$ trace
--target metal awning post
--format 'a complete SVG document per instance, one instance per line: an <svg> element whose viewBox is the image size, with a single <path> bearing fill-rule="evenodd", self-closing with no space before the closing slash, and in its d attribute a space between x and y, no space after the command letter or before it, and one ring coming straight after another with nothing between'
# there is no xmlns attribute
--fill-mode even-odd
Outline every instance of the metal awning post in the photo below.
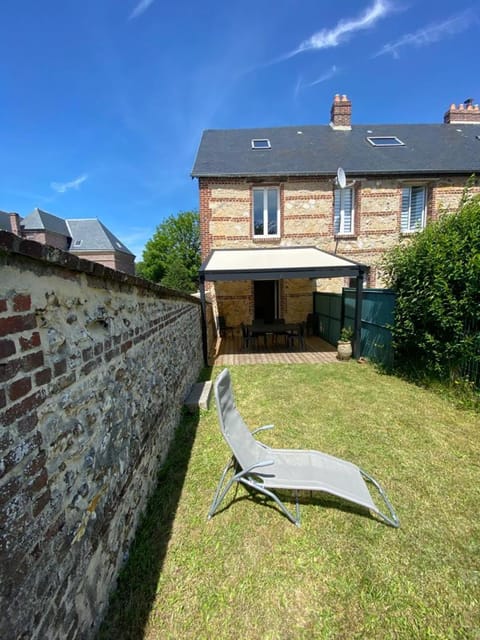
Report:
<svg viewBox="0 0 480 640"><path fill-rule="evenodd" d="M354 335L353 348L353 357L356 359L360 358L361 354L361 330L362 314L363 292L363 271L360 271L358 276L356 278L356 294Z"/></svg>
<svg viewBox="0 0 480 640"><path fill-rule="evenodd" d="M206 305L205 288L205 277L202 272L200 275L200 281L199 283L201 307L202 319L202 344L203 350L204 366L208 366L208 358L207 325Z"/></svg>

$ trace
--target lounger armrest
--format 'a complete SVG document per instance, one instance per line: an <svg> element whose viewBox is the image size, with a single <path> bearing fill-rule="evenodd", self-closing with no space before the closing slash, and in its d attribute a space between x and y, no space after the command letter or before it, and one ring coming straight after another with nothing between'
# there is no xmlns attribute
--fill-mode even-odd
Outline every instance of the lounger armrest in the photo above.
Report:
<svg viewBox="0 0 480 640"><path fill-rule="evenodd" d="M257 463L256 463L247 468L242 471L242 475L247 474L251 472L255 469L261 467L270 466L274 464L274 460L268 460Z"/></svg>
<svg viewBox="0 0 480 640"><path fill-rule="evenodd" d="M256 434L258 432L265 430L273 429L275 425L271 424L269 425L265 425L257 428L252 431L252 435Z"/></svg>

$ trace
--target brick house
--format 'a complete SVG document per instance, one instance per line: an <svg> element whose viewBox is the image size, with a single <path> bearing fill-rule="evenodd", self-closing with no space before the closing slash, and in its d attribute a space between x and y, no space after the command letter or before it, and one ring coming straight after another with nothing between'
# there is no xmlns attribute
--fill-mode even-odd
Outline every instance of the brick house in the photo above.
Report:
<svg viewBox="0 0 480 640"><path fill-rule="evenodd" d="M451 104L440 124L351 124L352 102L345 96L336 95L331 108L331 122L327 125L204 131L192 172L199 182L203 289L212 301L217 314L225 317L228 325L237 326L263 316L284 317L289 322L301 322L312 309L312 290L337 291L362 279L364 287L383 287L380 260L386 250L411 236L444 211L454 211L458 205L468 178L480 172L480 108L469 100L458 106ZM315 263L305 269L308 250Z"/></svg>
<svg viewBox="0 0 480 640"><path fill-rule="evenodd" d="M27 239L36 241L74 254L81 258L102 264L107 267L133 275L135 271L134 261L136 256L107 228L97 218L85 219L64 219L35 207L32 213L22 219L17 213L0 212L0 229L9 231Z"/></svg>

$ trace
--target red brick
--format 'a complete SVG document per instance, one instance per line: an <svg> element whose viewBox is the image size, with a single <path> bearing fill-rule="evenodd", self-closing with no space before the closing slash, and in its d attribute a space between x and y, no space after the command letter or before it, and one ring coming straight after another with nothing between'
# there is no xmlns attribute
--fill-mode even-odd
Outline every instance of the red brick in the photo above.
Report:
<svg viewBox="0 0 480 640"><path fill-rule="evenodd" d="M15 353L16 351L15 343L11 340L7 339L3 339L1 340L0 341L0 359L5 358Z"/></svg>
<svg viewBox="0 0 480 640"><path fill-rule="evenodd" d="M23 357L21 361L22 365L22 371L29 372L33 370L44 366L44 356L42 351L36 351L38 352L33 352Z"/></svg>
<svg viewBox="0 0 480 640"><path fill-rule="evenodd" d="M36 517L41 513L50 500L50 491L47 489L35 502L33 508L33 516Z"/></svg>
<svg viewBox="0 0 480 640"><path fill-rule="evenodd" d="M54 376L57 377L64 374L65 373L67 368L67 364L65 359L63 359L59 361L54 363Z"/></svg>
<svg viewBox="0 0 480 640"><path fill-rule="evenodd" d="M37 476L27 485L26 489L26 493L31 496L36 493L37 493L47 485L48 479L48 475L47 471L44 467Z"/></svg>
<svg viewBox="0 0 480 640"><path fill-rule="evenodd" d="M8 408L0 417L0 424L8 425L14 422L39 406L46 400L46 392L42 389L24 399Z"/></svg>
<svg viewBox="0 0 480 640"><path fill-rule="evenodd" d="M7 300L5 299L0 299L0 312L6 312L7 310Z"/></svg>
<svg viewBox="0 0 480 640"><path fill-rule="evenodd" d="M28 311L31 307L31 298L29 294L19 294L14 297L13 302L13 310L17 312Z"/></svg>
<svg viewBox="0 0 480 640"><path fill-rule="evenodd" d="M36 315L32 313L27 315L21 315L11 316L4 318L0 318L0 336L4 336L36 328Z"/></svg>
<svg viewBox="0 0 480 640"><path fill-rule="evenodd" d="M82 357L84 362L86 362L92 358L93 356L93 348L91 347L85 348L87 349L82 350Z"/></svg>
<svg viewBox="0 0 480 640"><path fill-rule="evenodd" d="M124 353L129 350L132 346L132 342L133 341L129 340L121 346L121 350L123 354Z"/></svg>
<svg viewBox="0 0 480 640"><path fill-rule="evenodd" d="M46 459L46 453L42 450L35 458L28 463L24 470L24 475L28 477L32 477L39 473L41 469L43 469L45 465Z"/></svg>
<svg viewBox="0 0 480 640"><path fill-rule="evenodd" d="M2 408L6 406L6 394L4 389L0 389L0 408Z"/></svg>
<svg viewBox="0 0 480 640"><path fill-rule="evenodd" d="M7 362L0 362L0 382L4 382L8 380L13 378L18 372L21 368L21 362L20 358L15 360L11 360Z"/></svg>
<svg viewBox="0 0 480 640"><path fill-rule="evenodd" d="M33 332L30 338L23 337L23 336L19 338L19 343L22 351L26 351L36 347L40 346L41 342L40 335L38 332Z"/></svg>
<svg viewBox="0 0 480 640"><path fill-rule="evenodd" d="M50 382L52 378L52 374L50 368L45 368L35 374L35 382L36 386L41 386Z"/></svg>
<svg viewBox="0 0 480 640"><path fill-rule="evenodd" d="M13 402L26 395L31 391L32 387L31 377L24 377L12 383L9 388L9 398Z"/></svg>

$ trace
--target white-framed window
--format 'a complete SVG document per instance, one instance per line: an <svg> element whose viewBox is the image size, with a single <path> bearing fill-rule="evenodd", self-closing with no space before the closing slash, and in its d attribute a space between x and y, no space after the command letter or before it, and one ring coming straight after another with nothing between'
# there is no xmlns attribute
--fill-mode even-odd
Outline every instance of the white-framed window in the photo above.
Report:
<svg viewBox="0 0 480 640"><path fill-rule="evenodd" d="M254 237L266 237L279 236L280 222L279 191L279 187L265 187L259 188L255 187L253 190L253 233Z"/></svg>
<svg viewBox="0 0 480 640"><path fill-rule="evenodd" d="M425 227L426 215L426 186L410 186L402 188L401 232L405 233L419 231Z"/></svg>
<svg viewBox="0 0 480 640"><path fill-rule="evenodd" d="M352 188L345 188L343 189L336 189L334 193L334 235L346 235L354 233L354 196Z"/></svg>

